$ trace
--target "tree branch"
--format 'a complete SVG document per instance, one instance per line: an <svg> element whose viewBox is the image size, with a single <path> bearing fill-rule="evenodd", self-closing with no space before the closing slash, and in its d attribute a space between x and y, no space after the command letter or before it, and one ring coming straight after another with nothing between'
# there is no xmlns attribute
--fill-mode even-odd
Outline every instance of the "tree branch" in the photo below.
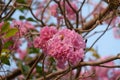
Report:
<svg viewBox="0 0 120 80"><path fill-rule="evenodd" d="M118 56L115 56L108 58L107 59L94 62L82 62L77 65L72 67L71 69L73 70L80 67L87 66L99 66L101 64L107 63L112 61L115 60L120 59L120 54L116 55ZM50 74L46 76L46 79L50 79L64 73L66 73L66 74L70 71L68 67L67 69L60 71L55 72ZM39 80L44 80L43 76L42 78L39 78Z"/></svg>
<svg viewBox="0 0 120 80"><path fill-rule="evenodd" d="M20 68L19 68L15 70L10 74L4 77L3 76L3 80L9 80L13 79L17 76L21 74L22 74L22 72ZM38 58L38 56L27 64L28 65L31 67L34 63L37 59L38 60L39 57L39 61L43 59L44 54L41 54Z"/></svg>

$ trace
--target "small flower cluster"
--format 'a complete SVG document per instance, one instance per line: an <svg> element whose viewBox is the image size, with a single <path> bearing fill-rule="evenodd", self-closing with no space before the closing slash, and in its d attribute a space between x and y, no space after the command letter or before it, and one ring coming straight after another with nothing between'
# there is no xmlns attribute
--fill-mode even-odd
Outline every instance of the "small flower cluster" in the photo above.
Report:
<svg viewBox="0 0 120 80"><path fill-rule="evenodd" d="M119 73L120 74L120 69L115 69L115 68L100 67L100 66L91 66L91 67L89 67L89 69L87 69L88 71L86 71L82 73L80 75L84 76L85 77L91 75L90 77L83 79L82 80L118 80L120 76ZM105 63L103 64L104 66L115 66L116 65L113 61L112 62ZM104 57L97 60L93 60L93 63L94 61L101 61L101 60L106 60L107 58L110 58L110 57ZM92 76L91 73L92 73ZM93 73L95 73L93 74ZM98 73L99 72L99 73ZM80 79L81 80L81 79Z"/></svg>
<svg viewBox="0 0 120 80"><path fill-rule="evenodd" d="M77 64L80 60L81 61L82 58L83 60L84 54L85 43L84 41L81 35L80 35L73 30L65 29L60 29L58 30L54 27L49 27L45 26L47 27L42 28L40 32L40 36L35 38L34 42L34 46L37 48L41 48L43 51L45 53L50 56L54 57L58 62L58 67L60 68L64 68L66 63L68 62L73 65Z"/></svg>
<svg viewBox="0 0 120 80"><path fill-rule="evenodd" d="M9 26L11 28L9 29L16 28L18 29L18 32L14 35L8 38L6 38L3 36L7 33L5 33L2 35L0 35L0 38L2 38L2 42L3 46L6 46L4 45L9 43L10 46L6 47L4 47L2 48L6 48L11 51L14 51L19 54L19 59L23 60L26 55L27 55L27 51L25 50L21 50L20 47L22 45L23 41L21 38L25 35L26 35L29 30L33 30L35 28L31 23L27 21L23 21L13 20ZM4 27L5 23L6 22L1 22L0 24L0 33L2 29L1 28Z"/></svg>
<svg viewBox="0 0 120 80"><path fill-rule="evenodd" d="M20 35L18 36L21 37L26 34L28 30L33 29L34 29L34 27L30 22L26 21L25 22L21 21L13 20L12 23L12 27L13 27L17 26L19 29L19 33L16 35Z"/></svg>
<svg viewBox="0 0 120 80"><path fill-rule="evenodd" d="M69 19L71 19L71 20L75 19L75 12L72 10L72 8L75 10L77 10L78 8L77 5L73 2L70 3L70 5L68 5L67 3L62 2L60 4L62 6L62 8L64 8L63 6L65 5L66 13L65 13L67 17L69 17ZM59 8L57 4L54 4L50 6L50 11L52 16L54 16L54 17L58 17L58 14L59 14ZM73 7L71 8L71 7ZM71 7L70 6L71 6Z"/></svg>

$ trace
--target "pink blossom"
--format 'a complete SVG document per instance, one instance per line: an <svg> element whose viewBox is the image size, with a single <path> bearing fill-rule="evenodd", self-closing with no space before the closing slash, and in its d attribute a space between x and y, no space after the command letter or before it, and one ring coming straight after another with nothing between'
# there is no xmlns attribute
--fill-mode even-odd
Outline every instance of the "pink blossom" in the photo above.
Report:
<svg viewBox="0 0 120 80"><path fill-rule="evenodd" d="M34 40L34 46L35 48L39 48L40 47L40 43L38 42L41 42L39 37L36 37Z"/></svg>
<svg viewBox="0 0 120 80"><path fill-rule="evenodd" d="M50 6L51 14L52 16L57 17L57 12L58 6L59 5L55 4Z"/></svg>
<svg viewBox="0 0 120 80"><path fill-rule="evenodd" d="M74 65L78 63L84 56L84 54L85 42L84 42L82 37L77 33L73 30L66 29L62 29L60 30L48 41L47 54L57 59L59 67L62 67L62 69L67 61L68 61L72 64Z"/></svg>
<svg viewBox="0 0 120 80"><path fill-rule="evenodd" d="M65 65L68 61L73 65L77 64L80 60L81 62L81 58L82 60L84 56L84 50L85 46L86 46L84 41L81 35L80 35L73 30L65 29L61 29L57 31L58 30L54 27L49 27L45 26L47 27L42 28L40 32L40 36L35 38L34 41L34 46L37 48L41 48L43 51L44 52L48 55L53 57L58 61L58 65L60 68L64 68Z"/></svg>
<svg viewBox="0 0 120 80"><path fill-rule="evenodd" d="M114 36L116 39L120 39L120 28L116 27L113 29L114 35Z"/></svg>
<svg viewBox="0 0 120 80"><path fill-rule="evenodd" d="M101 12L101 10L105 10L105 9L107 6L103 3L102 2L98 3L91 1L89 1L89 5L90 4L94 7L98 7L96 8L95 9L93 13L93 15L97 14Z"/></svg>
<svg viewBox="0 0 120 80"><path fill-rule="evenodd" d="M18 78L19 80L23 80L25 78L24 75L19 75Z"/></svg>
<svg viewBox="0 0 120 80"><path fill-rule="evenodd" d="M6 41L11 41L15 43L11 46L9 46L9 49L12 50L18 50L20 46L22 43L22 41L17 39L15 38L17 37L12 37L10 38Z"/></svg>
<svg viewBox="0 0 120 80"><path fill-rule="evenodd" d="M36 5L38 6L35 13L35 16L40 19L41 18L41 14L43 11L46 5L47 2L48 4L48 0L41 0L39 4Z"/></svg>
<svg viewBox="0 0 120 80"><path fill-rule="evenodd" d="M114 36L116 39L120 39L120 26L119 28L120 18L119 17L115 17L112 22L111 24L113 28L113 32Z"/></svg>
<svg viewBox="0 0 120 80"><path fill-rule="evenodd" d="M46 26L45 27L41 29L40 34L40 36L35 38L34 41L34 45L36 48L40 48L44 50L42 51L46 51L47 42L51 37L52 39L52 37L57 31L57 29L53 26L50 27Z"/></svg>
<svg viewBox="0 0 120 80"><path fill-rule="evenodd" d="M0 31L1 33L1 29L4 24L4 22L1 22L0 25Z"/></svg>
<svg viewBox="0 0 120 80"><path fill-rule="evenodd" d="M12 27L13 27L17 26L19 29L19 33L16 35L19 35L21 37L23 35L25 35L28 30L33 29L34 29L34 26L30 23L28 21L22 22L24 21L19 21L13 20L12 23Z"/></svg>
<svg viewBox="0 0 120 80"><path fill-rule="evenodd" d="M119 80L120 78L120 69L116 70L114 69L111 76L109 80Z"/></svg>
<svg viewBox="0 0 120 80"><path fill-rule="evenodd" d="M20 46L22 43L22 41L15 36L13 36L11 37L6 39L5 37L3 40L4 45L6 42L10 42L10 44L7 48L10 50L14 51L18 50Z"/></svg>
<svg viewBox="0 0 120 80"><path fill-rule="evenodd" d="M70 18L68 19L75 19L75 13L70 6L66 3L65 2L66 15L68 17ZM60 13L59 8L57 4L54 4L50 6L51 14L52 15L55 17L58 17L59 11ZM70 2L70 4L73 8L73 9L77 10L78 9L76 4L72 2ZM64 4L62 1L61 4L62 8Z"/></svg>
<svg viewBox="0 0 120 80"><path fill-rule="evenodd" d="M29 47L33 47L33 41L28 38L26 38L27 42L28 42L27 45Z"/></svg>
<svg viewBox="0 0 120 80"><path fill-rule="evenodd" d="M3 26L4 22L1 22L0 25L0 30L2 26Z"/></svg>
<svg viewBox="0 0 120 80"><path fill-rule="evenodd" d="M116 78L118 74L116 73L116 70L114 68L111 69L112 68L100 67L100 66L91 66L91 67L87 73L84 73L85 74L85 76L89 76L92 72L95 71L95 73L94 76L92 76L83 80L117 80L113 78ZM111 66L115 65L114 62L109 62L102 65ZM104 57L104 58L98 60L103 60L109 57ZM112 74L109 74L111 70L112 71ZM118 72L120 73L119 71ZM84 75L82 74L82 75ZM115 73L116 73L116 74ZM116 76L115 76L116 75Z"/></svg>
<svg viewBox="0 0 120 80"><path fill-rule="evenodd" d="M20 41L18 37L19 36L14 35L16 36L12 36L8 38L2 38L3 44L9 42L10 44L10 46L6 47L10 50L17 50L22 43L21 39ZM0 25L0 29L4 24L4 22L1 22ZM13 24L9 26L11 27L9 28L13 28ZM3 34L2 36L4 36Z"/></svg>
<svg viewBox="0 0 120 80"><path fill-rule="evenodd" d="M38 8L35 13L35 16L38 18L42 11L44 6L43 7L44 2L43 4L39 4L38 7Z"/></svg>
<svg viewBox="0 0 120 80"><path fill-rule="evenodd" d="M17 52L19 55L19 57L22 61L24 59L27 54L27 51L25 50L18 49Z"/></svg>
<svg viewBox="0 0 120 80"><path fill-rule="evenodd" d="M24 26L27 30L30 29L34 29L34 27L30 22L26 21L24 22Z"/></svg>
<svg viewBox="0 0 120 80"><path fill-rule="evenodd" d="M66 8L68 17L71 19L75 19L76 15L75 17L75 13L72 9L68 4L66 4ZM78 9L76 4L72 2L70 4L73 8L73 9L77 10Z"/></svg>
<svg viewBox="0 0 120 80"><path fill-rule="evenodd" d="M120 22L120 17L115 16L112 21L110 25L113 27L116 27L114 28L113 29L114 36L116 39L120 39L120 29L117 27L119 22ZM100 6L96 8L96 9L93 13L93 15L98 14L100 12L102 11L100 10L103 10L107 7L101 2L100 4L96 4L96 3L90 1L89 3L94 6L96 7L96 6ZM109 24L110 20L111 19L109 19L104 22L107 24ZM109 14L113 13L114 12L110 12Z"/></svg>

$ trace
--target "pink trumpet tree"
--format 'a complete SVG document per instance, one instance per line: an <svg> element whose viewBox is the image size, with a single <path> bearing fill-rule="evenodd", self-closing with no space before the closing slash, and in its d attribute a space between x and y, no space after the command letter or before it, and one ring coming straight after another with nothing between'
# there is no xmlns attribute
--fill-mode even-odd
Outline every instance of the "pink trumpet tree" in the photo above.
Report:
<svg viewBox="0 0 120 80"><path fill-rule="evenodd" d="M117 45L119 48L118 42L120 38L120 20L119 16L120 8L119 10L120 4L120 0L62 0L11 0L5 1L7 0L1 0L0 3L0 80L120 80L120 66L119 62L120 58L120 51L117 52ZM104 43L99 42L100 38ZM104 51L108 51L108 55ZM99 47L95 48L97 44ZM102 30L98 29L102 27ZM112 35L114 37L108 37ZM113 48L107 48L111 46ZM104 35L108 32L109 34ZM114 40L119 39L116 41Z"/></svg>

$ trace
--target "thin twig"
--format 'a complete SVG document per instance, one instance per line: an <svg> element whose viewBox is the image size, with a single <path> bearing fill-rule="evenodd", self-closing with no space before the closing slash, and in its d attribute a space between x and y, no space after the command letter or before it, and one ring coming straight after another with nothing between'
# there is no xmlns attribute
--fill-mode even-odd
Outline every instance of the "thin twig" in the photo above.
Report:
<svg viewBox="0 0 120 80"><path fill-rule="evenodd" d="M31 8L32 7L28 7L28 8L30 11L32 15L36 20L41 22L42 26L45 26L45 23L41 20L36 17L33 12Z"/></svg>
<svg viewBox="0 0 120 80"><path fill-rule="evenodd" d="M107 58L104 60L102 60L94 62L82 62L77 65L72 67L72 71L73 70L82 66L100 66L98 65L102 64L113 61L114 60L120 59L120 54L116 55L118 56L113 56L109 58ZM46 79L50 79L57 76L63 74L64 73L68 74L66 73L70 72L69 68L66 69L61 71L58 71L47 75L46 78ZM43 77L41 78L38 79L40 80L44 80Z"/></svg>
<svg viewBox="0 0 120 80"><path fill-rule="evenodd" d="M3 14L5 10L6 12L7 7L8 7L12 0L9 0L9 1L5 7L4 8L0 15L1 17Z"/></svg>
<svg viewBox="0 0 120 80"><path fill-rule="evenodd" d="M107 31L113 19L114 18L112 18L109 23L105 30L94 42L90 47L85 53L87 53L95 44Z"/></svg>
<svg viewBox="0 0 120 80"><path fill-rule="evenodd" d="M42 56L43 58L43 52L40 56L39 54L39 57L38 57L33 65L30 70L26 78L26 80L29 80L29 78L32 72L36 66L37 64L41 59Z"/></svg>

